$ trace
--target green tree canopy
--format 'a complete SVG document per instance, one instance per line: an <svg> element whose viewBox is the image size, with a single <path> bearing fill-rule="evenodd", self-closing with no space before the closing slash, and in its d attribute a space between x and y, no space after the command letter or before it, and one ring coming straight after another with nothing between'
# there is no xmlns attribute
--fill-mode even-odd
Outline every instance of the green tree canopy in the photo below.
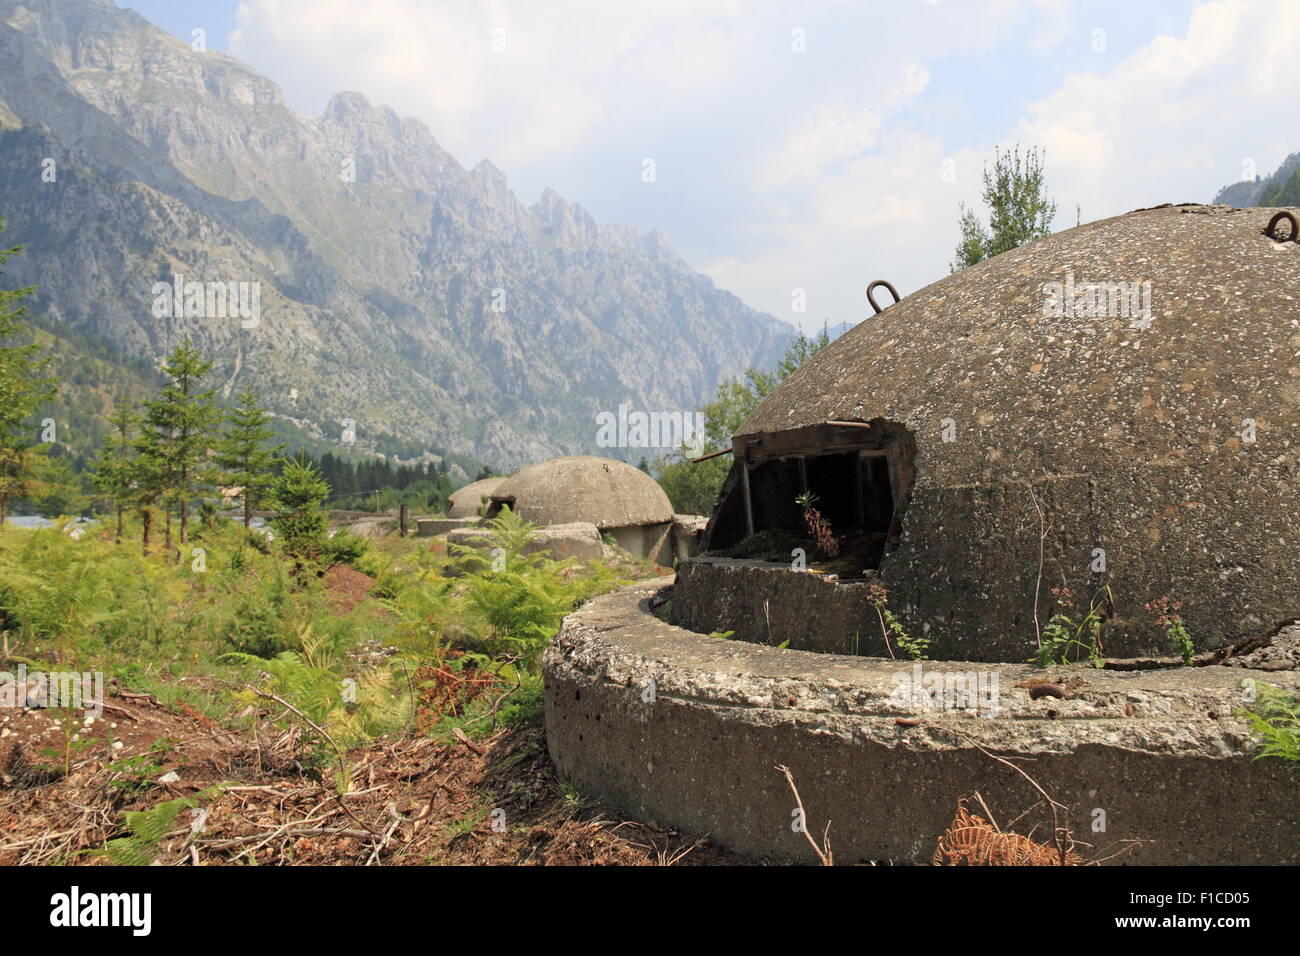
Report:
<svg viewBox="0 0 1300 956"><path fill-rule="evenodd" d="M961 204L959 220L960 236L952 266L954 272L1049 234L1057 209L1057 203L1047 196L1043 162L1045 153L1033 146L1022 156L1017 145L1010 153L996 150L993 169L984 168L982 198L990 216L987 227L973 210Z"/></svg>
<svg viewBox="0 0 1300 956"><path fill-rule="evenodd" d="M776 386L831 340L825 326L820 334L810 337L800 334L788 347L781 360L770 370L748 369L740 380L731 380L720 384L713 401L703 407L707 451L730 447L732 437L755 408ZM659 461L658 480L678 513L711 514L731 464L729 455L692 463L690 450L683 449Z"/></svg>
<svg viewBox="0 0 1300 956"><path fill-rule="evenodd" d="M40 514L50 517L80 515L91 505L91 498L86 493L81 477L74 469L70 460L64 454L50 455L40 455L35 462L28 498Z"/></svg>
<svg viewBox="0 0 1300 956"><path fill-rule="evenodd" d="M91 468L92 481L98 490L113 503L116 517L115 539L120 543L123 530L123 513L131 502L136 483L136 468L133 438L139 419L128 403L120 401L116 404L114 414L108 419L112 429Z"/></svg>
<svg viewBox="0 0 1300 956"><path fill-rule="evenodd" d="M330 487L313 463L301 458L287 461L271 490L275 506L271 527L280 540L282 549L300 565L316 562L327 550L329 519L323 506L330 493Z"/></svg>

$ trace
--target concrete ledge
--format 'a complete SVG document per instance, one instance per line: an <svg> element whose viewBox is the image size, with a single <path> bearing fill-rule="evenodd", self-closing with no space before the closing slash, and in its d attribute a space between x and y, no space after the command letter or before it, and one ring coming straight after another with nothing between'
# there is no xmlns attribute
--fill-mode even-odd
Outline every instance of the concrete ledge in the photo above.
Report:
<svg viewBox="0 0 1300 956"><path fill-rule="evenodd" d="M427 518L420 518L416 520L417 536L428 537L446 534L451 531L464 528L475 527L481 523L481 519L475 516L467 518L439 517Z"/></svg>
<svg viewBox="0 0 1300 956"><path fill-rule="evenodd" d="M671 616L672 623L699 633L732 630L736 639L776 647L785 643L789 649L830 653L886 656L886 651L873 608L868 601L869 582L839 582L817 572L794 572L786 565L754 560L697 556L679 562Z"/></svg>
<svg viewBox="0 0 1300 956"><path fill-rule="evenodd" d="M547 526L534 529L528 541L521 550L522 554L544 553L554 560L563 560L571 557L583 561L603 558L605 549L600 533L594 524L582 522L565 524ZM500 544L489 526L477 526L455 529L447 533L448 548L457 545L473 549L487 555Z"/></svg>
<svg viewBox="0 0 1300 956"><path fill-rule="evenodd" d="M922 676L968 674L997 687L995 716L939 705L930 711L897 690L913 677L911 663L785 650L703 636L666 624L650 611L650 600L674 581L668 576L598 598L567 617L543 658L546 724L550 754L562 778L640 818L679 827L755 857L810 860L805 837L791 830L793 799L775 765L790 766L816 834L831 820L830 836L838 861L927 862L960 797L978 789L1000 823L1011 821L1039 798L1020 776L979 751L1033 759L1024 766L1051 795L1071 809L1069 821L1077 839L1095 844L1098 856L1122 839L1149 841L1116 862L1139 864L1295 864L1300 862L1297 775L1278 759L1254 760L1246 726L1231 715L1242 706L1242 680L1252 677L1296 691L1300 675L1219 667L1123 672L1077 668L1047 672L1025 665L924 661ZM1071 684L1064 697L1039 696L1015 685L1048 675ZM1092 832L1097 810L1105 812L1105 833ZM1022 820L1018 830L1038 822L1043 835L1043 813Z"/></svg>

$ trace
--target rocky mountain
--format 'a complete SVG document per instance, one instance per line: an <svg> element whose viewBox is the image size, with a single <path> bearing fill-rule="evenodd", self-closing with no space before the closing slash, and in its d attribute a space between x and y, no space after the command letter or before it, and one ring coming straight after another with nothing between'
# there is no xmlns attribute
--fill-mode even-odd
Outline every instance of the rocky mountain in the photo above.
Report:
<svg viewBox="0 0 1300 956"><path fill-rule="evenodd" d="M274 83L228 55L195 49L108 0L0 0L0 211L10 226L3 239L26 245L5 281L39 286L33 313L130 358L155 362L186 337L212 359L223 394L251 385L278 416L327 441L354 420L358 446L386 435L435 444L505 466L595 447L595 414L623 403L649 410L692 410L711 396L719 380L778 359L794 329L753 310L690 268L658 233L596 223L586 211L549 190L531 207L519 202L501 171L485 161L467 171L440 147L427 127L353 93L338 94L314 120L293 112Z"/></svg>
<svg viewBox="0 0 1300 956"><path fill-rule="evenodd" d="M1300 151L1287 157L1275 172L1266 178L1256 177L1255 181L1245 181L1223 187L1214 198L1215 203L1238 207L1265 206L1287 206L1300 205Z"/></svg>

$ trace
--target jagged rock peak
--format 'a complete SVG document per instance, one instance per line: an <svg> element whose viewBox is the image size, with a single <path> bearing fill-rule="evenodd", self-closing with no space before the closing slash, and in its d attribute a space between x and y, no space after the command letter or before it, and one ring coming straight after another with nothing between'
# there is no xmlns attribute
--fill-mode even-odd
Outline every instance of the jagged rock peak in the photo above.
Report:
<svg viewBox="0 0 1300 956"><path fill-rule="evenodd" d="M334 94L330 99L324 110L322 117L341 122L345 122L370 111L371 106L366 96L362 93L351 91L345 91Z"/></svg>

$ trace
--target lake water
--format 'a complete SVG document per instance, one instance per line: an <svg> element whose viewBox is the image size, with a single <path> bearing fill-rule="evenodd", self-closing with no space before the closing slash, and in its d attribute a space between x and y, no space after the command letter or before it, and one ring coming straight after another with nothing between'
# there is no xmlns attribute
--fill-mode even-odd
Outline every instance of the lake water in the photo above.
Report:
<svg viewBox="0 0 1300 956"><path fill-rule="evenodd" d="M54 526L54 521L46 517L37 515L20 515L18 516L8 516L5 520L5 524L18 528L27 529L45 529ZM250 530L258 531L268 538L272 536L268 522L260 516L253 516L250 523ZM97 520L81 517L69 523L69 530L78 526L84 527L95 524Z"/></svg>
<svg viewBox="0 0 1300 956"><path fill-rule="evenodd" d="M5 519L5 523L19 528L32 529L42 529L52 527L55 523L51 519L37 515L20 515L18 516L9 516ZM83 518L75 519L70 525L89 525L95 523L95 519Z"/></svg>

